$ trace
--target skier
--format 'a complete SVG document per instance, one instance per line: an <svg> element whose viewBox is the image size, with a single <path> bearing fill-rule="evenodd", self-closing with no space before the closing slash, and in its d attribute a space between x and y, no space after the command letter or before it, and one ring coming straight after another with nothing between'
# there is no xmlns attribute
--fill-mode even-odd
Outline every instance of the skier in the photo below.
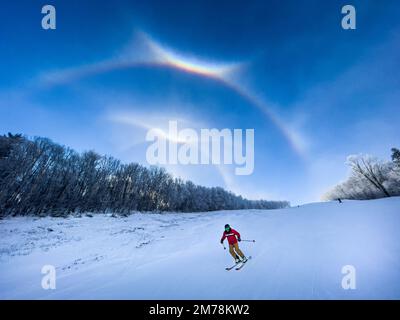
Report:
<svg viewBox="0 0 400 320"><path fill-rule="evenodd" d="M229 251L232 256L235 260L236 263L242 262L246 262L248 260L247 259L239 248L238 245L238 240L240 243L241 239L240 234L235 230L231 228L229 224L225 224L225 230L223 233L221 240L221 245L225 239L226 238L228 239L229 247ZM242 260L238 257L241 256Z"/></svg>

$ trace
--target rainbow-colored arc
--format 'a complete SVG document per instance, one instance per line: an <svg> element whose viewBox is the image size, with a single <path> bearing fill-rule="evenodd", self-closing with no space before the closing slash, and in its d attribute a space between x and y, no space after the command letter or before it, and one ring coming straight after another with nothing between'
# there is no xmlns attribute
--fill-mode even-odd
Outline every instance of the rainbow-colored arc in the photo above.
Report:
<svg viewBox="0 0 400 320"><path fill-rule="evenodd" d="M49 85L60 84L72 81L79 78L120 69L132 68L145 66L152 67L167 67L176 69L185 72L213 79L232 90L250 104L262 112L263 115L277 127L288 142L294 152L302 158L305 158L305 148L301 138L298 134L286 124L261 100L239 83L233 80L234 73L242 67L242 63L213 63L193 57L189 57L176 52L162 45L148 36L147 34L141 33L141 38L148 52L146 52L146 58L125 58L113 59L98 63L56 72L46 74L42 79L45 85Z"/></svg>
<svg viewBox="0 0 400 320"><path fill-rule="evenodd" d="M219 78L223 78L227 76L236 69L241 65L239 64L228 64L212 63L205 61L199 59L194 57L188 57L184 55L178 53L168 48L162 46L152 39L145 35L144 40L150 51L154 55L155 61L152 61L162 64L187 72L210 77Z"/></svg>

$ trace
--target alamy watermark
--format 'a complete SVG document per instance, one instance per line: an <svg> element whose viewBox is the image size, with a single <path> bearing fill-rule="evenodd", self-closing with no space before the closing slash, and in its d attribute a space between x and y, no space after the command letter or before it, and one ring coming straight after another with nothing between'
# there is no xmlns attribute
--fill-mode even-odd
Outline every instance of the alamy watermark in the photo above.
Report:
<svg viewBox="0 0 400 320"><path fill-rule="evenodd" d="M56 8L52 5L44 5L42 8L41 13L44 14L44 15L41 21L41 25L44 30L50 30L48 29L55 30L56 28Z"/></svg>
<svg viewBox="0 0 400 320"><path fill-rule="evenodd" d="M44 265L41 270L41 272L44 276L42 278L41 285L44 290L47 290L52 289L52 290L56 289L56 270L54 266L52 265Z"/></svg>
<svg viewBox="0 0 400 320"><path fill-rule="evenodd" d="M352 265L346 265L342 267L341 271L344 275L342 279L341 285L344 290L355 290L356 288L356 268Z"/></svg>
<svg viewBox="0 0 400 320"><path fill-rule="evenodd" d="M196 165L200 164L205 165L210 164L215 165L224 164L229 165L236 164L235 175L249 175L253 173L254 169L254 129L210 129L203 129L197 130L190 128L178 130L178 121L169 121L168 132L162 130L157 128L151 129L147 132L146 141L153 142L147 149L146 154L146 159L149 164L154 165L179 164L185 165L192 164Z"/></svg>
<svg viewBox="0 0 400 320"><path fill-rule="evenodd" d="M343 6L341 11L345 16L342 18L341 25L344 30L355 30L356 28L356 10L354 6L352 5L347 5Z"/></svg>

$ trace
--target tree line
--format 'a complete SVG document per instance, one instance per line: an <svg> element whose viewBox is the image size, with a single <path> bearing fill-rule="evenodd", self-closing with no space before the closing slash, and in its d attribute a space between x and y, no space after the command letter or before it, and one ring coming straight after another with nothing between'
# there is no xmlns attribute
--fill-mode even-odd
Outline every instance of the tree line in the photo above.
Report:
<svg viewBox="0 0 400 320"><path fill-rule="evenodd" d="M382 161L375 157L363 155L353 155L348 157L347 162L351 169L351 174L347 180L339 184L325 194L324 199L328 200L341 199L339 198L348 199L363 200L394 196L400 196L400 150L396 148L391 148L391 161Z"/></svg>
<svg viewBox="0 0 400 320"><path fill-rule="evenodd" d="M31 139L19 134L9 134L0 137L0 216L13 215L50 215L63 216L71 213L90 212L112 212L125 214L136 211L156 211L197 212L236 209L272 209L290 206L287 201L249 200L218 187L207 187L196 185L192 182L173 177L161 167L147 167L134 163L125 164L110 156L102 156L93 151L79 153L70 148L57 144L46 138L36 137Z"/></svg>

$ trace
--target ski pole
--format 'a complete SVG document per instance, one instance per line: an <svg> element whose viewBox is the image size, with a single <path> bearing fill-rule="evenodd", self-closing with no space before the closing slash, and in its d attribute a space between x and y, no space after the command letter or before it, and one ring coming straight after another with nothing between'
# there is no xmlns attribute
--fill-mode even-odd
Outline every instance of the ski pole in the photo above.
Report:
<svg viewBox="0 0 400 320"><path fill-rule="evenodd" d="M226 248L223 243L220 244L223 246L224 250L226 250Z"/></svg>
<svg viewBox="0 0 400 320"><path fill-rule="evenodd" d="M255 240L249 240L243 239L240 241L251 242L255 242Z"/></svg>

